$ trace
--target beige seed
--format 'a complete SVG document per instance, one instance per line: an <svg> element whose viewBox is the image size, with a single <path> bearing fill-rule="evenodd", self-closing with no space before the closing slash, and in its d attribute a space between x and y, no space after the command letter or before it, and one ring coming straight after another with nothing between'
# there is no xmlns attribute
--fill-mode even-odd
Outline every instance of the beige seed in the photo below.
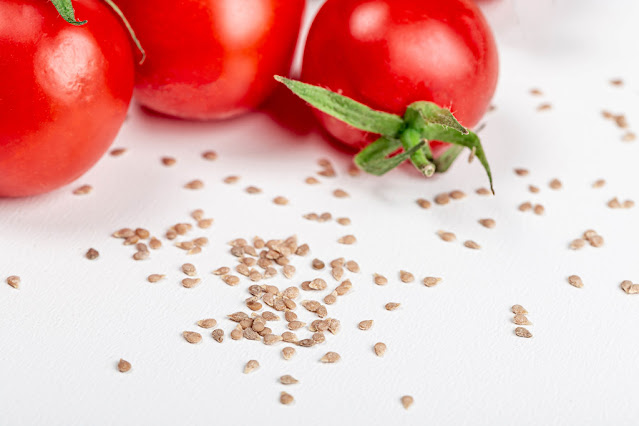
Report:
<svg viewBox="0 0 639 426"><path fill-rule="evenodd" d="M207 319L199 320L197 323L197 325L203 328L208 329L215 327L216 324L217 326L217 321L214 319L211 318Z"/></svg>
<svg viewBox="0 0 639 426"><path fill-rule="evenodd" d="M326 295L323 300L324 300L324 303L328 305L332 305L336 303L337 301L337 292L335 291L330 294Z"/></svg>
<svg viewBox="0 0 639 426"><path fill-rule="evenodd" d="M476 191L477 194L483 196L491 195L492 193L489 189L482 187L483 188L478 188Z"/></svg>
<svg viewBox="0 0 639 426"><path fill-rule="evenodd" d="M133 245L138 243L139 241L139 237L135 234L131 236L126 238L123 243L123 245Z"/></svg>
<svg viewBox="0 0 639 426"><path fill-rule="evenodd" d="M576 275L572 275L568 277L568 282L573 286L578 288L582 288L584 284L583 283L582 279L578 276Z"/></svg>
<svg viewBox="0 0 639 426"><path fill-rule="evenodd" d="M299 289L296 287L289 287L282 292L283 296L287 298L292 300L297 299L298 296L299 298Z"/></svg>
<svg viewBox="0 0 639 426"><path fill-rule="evenodd" d="M248 276L251 281L256 282L262 279L263 277L261 273L260 273L256 270L251 270Z"/></svg>
<svg viewBox="0 0 639 426"><path fill-rule="evenodd" d="M468 240L464 242L464 246L471 249L477 250L481 248L481 246L475 242L471 240Z"/></svg>
<svg viewBox="0 0 639 426"><path fill-rule="evenodd" d="M449 203L450 202L450 198L449 194L445 193L441 193L436 196L434 200L436 204L441 205L445 205Z"/></svg>
<svg viewBox="0 0 639 426"><path fill-rule="evenodd" d="M338 353L334 352L328 352L319 360L323 363L335 363L339 361L340 361L341 357Z"/></svg>
<svg viewBox="0 0 639 426"><path fill-rule="evenodd" d="M338 333L341 328L341 322L336 319L332 318L327 320L329 322L328 331L332 334L334 335Z"/></svg>
<svg viewBox="0 0 639 426"><path fill-rule="evenodd" d="M234 275L225 275L221 277L223 278L222 279L227 285L232 286L238 285L240 281L238 277Z"/></svg>
<svg viewBox="0 0 639 426"><path fill-rule="evenodd" d="M197 209L193 211L192 210L191 217L195 220L201 220L204 216L204 210L202 209Z"/></svg>
<svg viewBox="0 0 639 426"><path fill-rule="evenodd" d="M406 395L401 397L401 402L404 409L408 409L412 406L414 402L414 398L411 396Z"/></svg>
<svg viewBox="0 0 639 426"><path fill-rule="evenodd" d="M119 372L124 373L125 373L131 370L132 367L130 362L127 361L123 359L120 359L117 366Z"/></svg>
<svg viewBox="0 0 639 426"><path fill-rule="evenodd" d="M282 196L278 196L273 199L274 204L279 205L287 205L289 202L290 201L286 198Z"/></svg>
<svg viewBox="0 0 639 426"><path fill-rule="evenodd" d="M246 305L250 310L254 311L258 311L262 309L263 305L260 303L256 301L250 301L246 303Z"/></svg>
<svg viewBox="0 0 639 426"><path fill-rule="evenodd" d="M182 283L183 287L188 288L192 288L200 284L201 280L200 278L186 278L182 280Z"/></svg>
<svg viewBox="0 0 639 426"><path fill-rule="evenodd" d="M90 193L91 191L92 193L93 187L90 185L82 185L74 190L73 193L75 195L85 195Z"/></svg>
<svg viewBox="0 0 639 426"><path fill-rule="evenodd" d="M456 236L454 233L450 232L442 231L441 230L437 232L437 233L442 240L448 242L452 242L456 240Z"/></svg>
<svg viewBox="0 0 639 426"><path fill-rule="evenodd" d="M533 206L532 205L530 202L525 202L521 204L520 204L518 208L519 210L523 212L531 210Z"/></svg>
<svg viewBox="0 0 639 426"><path fill-rule="evenodd" d="M340 266L337 266L332 268L331 274L334 279L338 281L341 279L344 273L344 269Z"/></svg>
<svg viewBox="0 0 639 426"><path fill-rule="evenodd" d="M353 273L357 273L360 272L360 268L357 262L353 261L354 260L350 260L345 263L345 265L346 269L351 272Z"/></svg>
<svg viewBox="0 0 639 426"><path fill-rule="evenodd" d="M527 169L521 168L517 168L515 169L514 170L515 174L519 176L526 176L530 173L529 172Z"/></svg>
<svg viewBox="0 0 639 426"><path fill-rule="evenodd" d="M523 327L518 327L516 328L515 329L515 335L518 335L516 336L526 338L530 338L532 337L532 333L530 331Z"/></svg>
<svg viewBox="0 0 639 426"><path fill-rule="evenodd" d="M305 326L307 324L303 322L295 320L288 323L287 327L289 328L287 329L294 331L299 329Z"/></svg>
<svg viewBox="0 0 639 426"><path fill-rule="evenodd" d="M320 183L320 182L317 178L313 177L308 177L305 179L305 183L311 185L315 185Z"/></svg>
<svg viewBox="0 0 639 426"><path fill-rule="evenodd" d="M610 84L614 86L622 86L623 84L623 80L621 79L612 79L611 81L610 79Z"/></svg>
<svg viewBox="0 0 639 426"><path fill-rule="evenodd" d="M319 332L313 334L312 339L316 344L320 344L325 342L325 337L323 333Z"/></svg>
<svg viewBox="0 0 639 426"><path fill-rule="evenodd" d="M541 112L544 111L550 110L552 107L553 106L549 103L542 103L537 107L537 111Z"/></svg>
<svg viewBox="0 0 639 426"><path fill-rule="evenodd" d="M560 180L555 178L556 179L551 180L549 184L549 187L554 190L558 190L562 188L562 184Z"/></svg>
<svg viewBox="0 0 639 426"><path fill-rule="evenodd" d="M205 186L204 185L203 181L202 181L198 179L188 182L184 187L187 189L196 190L201 189Z"/></svg>
<svg viewBox="0 0 639 426"><path fill-rule="evenodd" d="M245 319L247 319L249 318L247 314L243 312L235 312L235 313L228 315L228 317L231 321L238 322L238 323Z"/></svg>
<svg viewBox="0 0 639 426"><path fill-rule="evenodd" d="M126 148L115 148L110 151L110 155L114 157L118 157L124 154L127 150Z"/></svg>
<svg viewBox="0 0 639 426"><path fill-rule="evenodd" d="M312 339L303 339L298 342L297 343L298 346L305 347L311 347L315 345L315 341Z"/></svg>
<svg viewBox="0 0 639 426"><path fill-rule="evenodd" d="M480 219L478 222L483 226L489 229L491 229L495 227L496 225L495 219L487 218L485 219Z"/></svg>
<svg viewBox="0 0 639 426"><path fill-rule="evenodd" d="M285 315L285 320L288 322L294 321L298 319L298 317L296 313L292 311L286 311L284 315Z"/></svg>
<svg viewBox="0 0 639 426"><path fill-rule="evenodd" d="M355 236L351 235L347 235L338 239L338 243L347 245L351 245L355 243L356 243L357 240Z"/></svg>
<svg viewBox="0 0 639 426"><path fill-rule="evenodd" d="M629 131L625 133L624 133L621 139L624 142L631 142L636 140L636 134L633 132Z"/></svg>
<svg viewBox="0 0 639 426"><path fill-rule="evenodd" d="M513 319L513 323L517 324L518 325L530 325L532 324L524 314L516 314Z"/></svg>
<svg viewBox="0 0 639 426"><path fill-rule="evenodd" d="M324 306L322 305L317 309L316 314L317 316L321 318L325 318L327 315L327 308Z"/></svg>
<svg viewBox="0 0 639 426"><path fill-rule="evenodd" d="M165 278L165 275L161 274L152 274L147 277L147 281L151 283L155 283Z"/></svg>
<svg viewBox="0 0 639 426"><path fill-rule="evenodd" d="M345 261L346 260L342 257L334 259L330 262L330 266L334 268L337 267L341 267L344 265Z"/></svg>
<svg viewBox="0 0 639 426"><path fill-rule="evenodd" d="M427 209L431 208L432 204L430 201L423 198L420 198L416 200L417 205L423 209Z"/></svg>
<svg viewBox="0 0 639 426"><path fill-rule="evenodd" d="M193 240L193 243L197 246L202 247L208 245L209 241L207 237L198 237Z"/></svg>
<svg viewBox="0 0 639 426"><path fill-rule="evenodd" d="M635 294L639 293L639 287L635 284L634 284L629 280L624 280L621 284L621 288L628 294Z"/></svg>
<svg viewBox="0 0 639 426"><path fill-rule="evenodd" d="M200 333L189 331L185 331L182 333L184 338L188 343L195 344L200 343L202 339L202 337Z"/></svg>
<svg viewBox="0 0 639 426"><path fill-rule="evenodd" d="M221 329L215 329L217 330L213 330L211 334L212 338L219 343L222 343L224 339L224 331Z"/></svg>
<svg viewBox="0 0 639 426"><path fill-rule="evenodd" d="M370 329L373 326L374 322L373 320L365 320L363 321L362 321L358 324L358 328L365 331Z"/></svg>
<svg viewBox="0 0 639 426"><path fill-rule="evenodd" d="M319 216L318 221L323 222L329 221L332 219L332 215L328 212L324 212Z"/></svg>
<svg viewBox="0 0 639 426"><path fill-rule="evenodd" d="M423 284L428 287L432 287L438 284L442 281L442 278L436 277L425 277L423 280Z"/></svg>
<svg viewBox="0 0 639 426"><path fill-rule="evenodd" d="M229 273L230 272L230 268L228 267L221 267L212 272L215 275L225 275Z"/></svg>
<svg viewBox="0 0 639 426"><path fill-rule="evenodd" d="M279 321L280 319L281 318L277 315L269 311L266 311L262 313L262 318L266 321Z"/></svg>
<svg viewBox="0 0 639 426"><path fill-rule="evenodd" d="M351 219L346 217L339 217L341 218L337 218L336 221L337 223L343 226L347 226L351 224Z"/></svg>
<svg viewBox="0 0 639 426"><path fill-rule="evenodd" d="M282 272L285 277L290 279L291 278L292 278L296 270L296 268L292 265L286 265L282 268Z"/></svg>
<svg viewBox="0 0 639 426"><path fill-rule="evenodd" d="M617 209L622 207L621 203L616 196L615 198L611 199L607 204L608 207L613 209Z"/></svg>
<svg viewBox="0 0 639 426"><path fill-rule="evenodd" d="M627 209L629 208L633 208L635 206L635 202L631 200L625 200L622 207Z"/></svg>
<svg viewBox="0 0 639 426"><path fill-rule="evenodd" d="M86 253L85 255L87 259L92 260L97 259L99 256L99 252L96 250L92 248L90 248Z"/></svg>
<svg viewBox="0 0 639 426"><path fill-rule="evenodd" d="M284 405L289 405L293 403L294 401L294 397L286 392L281 392L280 397L280 403Z"/></svg>
<svg viewBox="0 0 639 426"><path fill-rule="evenodd" d="M338 294L336 295L342 296L349 292L352 288L352 284L350 280L344 280L334 291Z"/></svg>
<svg viewBox="0 0 639 426"><path fill-rule="evenodd" d="M162 244L162 242L158 239L154 237L152 237L149 242L149 247L154 250L161 248Z"/></svg>
<svg viewBox="0 0 639 426"><path fill-rule="evenodd" d="M573 250L578 250L584 247L586 243L587 242L583 239L579 238L574 240L570 243L569 248Z"/></svg>
<svg viewBox="0 0 639 426"><path fill-rule="evenodd" d="M214 219L210 218L204 218L206 219L202 219L198 220L197 225L199 228L203 229L207 229L211 227L214 221Z"/></svg>
<svg viewBox="0 0 639 426"><path fill-rule="evenodd" d="M408 283L413 282L415 278L413 274L409 272L402 270L400 270L399 277L400 275L400 280L404 283Z"/></svg>
<svg viewBox="0 0 639 426"><path fill-rule="evenodd" d="M390 302L385 305L385 309L389 311L393 311L400 307L400 303Z"/></svg>
<svg viewBox="0 0 639 426"><path fill-rule="evenodd" d="M374 279L374 283L377 285L382 286L387 284L388 282L387 278L383 276L378 274L375 274L373 275Z"/></svg>
<svg viewBox="0 0 639 426"><path fill-rule="evenodd" d="M591 246L595 247L599 247L603 246L604 242L604 238L599 235L594 235L589 241Z"/></svg>
<svg viewBox="0 0 639 426"><path fill-rule="evenodd" d="M312 260L312 265L311 263L312 268L316 270L320 270L324 268L325 267L325 263L319 259L318 260L317 258Z"/></svg>
<svg viewBox="0 0 639 426"><path fill-rule="evenodd" d="M256 360L251 360L247 362L244 369L244 374L247 374L252 372L259 368L260 366L259 362Z"/></svg>
<svg viewBox="0 0 639 426"><path fill-rule="evenodd" d="M309 287L314 290L318 290L320 291L326 289L327 285L326 281L320 278L316 278L309 283Z"/></svg>
<svg viewBox="0 0 639 426"><path fill-rule="evenodd" d="M196 274L196 268L193 264L189 263L186 263L182 265L181 268L183 272L184 273L189 276L195 276Z"/></svg>
<svg viewBox="0 0 639 426"><path fill-rule="evenodd" d="M132 256L134 260L138 261L148 259L149 257L149 252L147 251L138 251Z"/></svg>
<svg viewBox="0 0 639 426"><path fill-rule="evenodd" d="M262 192L263 191L259 188L254 186L250 186L245 189L245 191L249 194L258 194Z"/></svg>
<svg viewBox="0 0 639 426"><path fill-rule="evenodd" d="M9 276L6 280L7 284L15 289L18 289L20 285L21 281L21 280L19 276L12 275L14 276Z"/></svg>
<svg viewBox="0 0 639 426"><path fill-rule="evenodd" d="M449 193L450 198L456 200L462 199L466 197L466 195L463 191L459 190L454 190Z"/></svg>
<svg viewBox="0 0 639 426"><path fill-rule="evenodd" d="M294 356L296 352L295 348L289 346L282 349L282 356L285 360L289 360Z"/></svg>
<svg viewBox="0 0 639 426"><path fill-rule="evenodd" d="M214 151L209 150L202 153L202 157L207 160L212 161L216 160L218 156L216 152Z"/></svg>
<svg viewBox="0 0 639 426"><path fill-rule="evenodd" d="M284 375L280 377L280 383L284 384L285 385L290 385L299 383L299 381L292 376L290 375Z"/></svg>
<svg viewBox="0 0 639 426"><path fill-rule="evenodd" d="M517 315L518 314L528 314L528 312L523 306L516 304L511 307L511 312L512 312Z"/></svg>
<svg viewBox="0 0 639 426"><path fill-rule="evenodd" d="M304 308L311 312L317 312L321 305L319 302L311 300L305 300L301 302L301 303Z"/></svg>
<svg viewBox="0 0 639 426"><path fill-rule="evenodd" d="M263 333L259 333L264 336L263 343L266 345L273 345L282 341L284 339L279 335L275 334L271 334L270 329L266 328ZM268 334L267 330L269 330Z"/></svg>
<svg viewBox="0 0 639 426"><path fill-rule="evenodd" d="M540 191L540 190L537 186L533 185L529 185L529 187L528 188L531 193L539 193Z"/></svg>
<svg viewBox="0 0 639 426"><path fill-rule="evenodd" d="M543 94L543 93L540 89L536 88L534 88L530 90L530 94L534 96L542 96Z"/></svg>
<svg viewBox="0 0 639 426"><path fill-rule="evenodd" d="M237 325L235 329L232 332L231 330L230 336L232 340L241 340L243 336L243 330L241 326L239 325Z"/></svg>
<svg viewBox="0 0 639 426"><path fill-rule="evenodd" d="M305 256L309 253L310 249L308 245L307 244L303 244L297 248L295 252L296 255L301 256Z"/></svg>
<svg viewBox="0 0 639 426"><path fill-rule="evenodd" d="M379 357L383 357L387 349L387 345L381 342L379 342L374 345L374 350L375 354Z"/></svg>
<svg viewBox="0 0 639 426"><path fill-rule="evenodd" d="M162 164L167 167L172 166L176 163L176 159L172 157L162 157L161 160Z"/></svg>
<svg viewBox="0 0 639 426"><path fill-rule="evenodd" d="M337 190L333 191L333 195L337 198L344 198L349 197L349 194L345 191L341 189L335 189Z"/></svg>
<svg viewBox="0 0 639 426"><path fill-rule="evenodd" d="M604 186L605 186L606 182L604 179L597 179L592 185L593 188L600 188Z"/></svg>
<svg viewBox="0 0 639 426"><path fill-rule="evenodd" d="M298 341L298 339L294 332L286 331L288 332L283 332L281 336L282 336L283 341L289 343L297 343Z"/></svg>
<svg viewBox="0 0 639 426"><path fill-rule="evenodd" d="M542 215L545 213L545 209L543 205L539 204L538 204L536 205L535 205L533 210L536 215Z"/></svg>
<svg viewBox="0 0 639 426"><path fill-rule="evenodd" d="M584 232L583 237L586 240L590 242L590 240L594 237L598 235L596 231L592 230L588 230Z"/></svg>
<svg viewBox="0 0 639 426"><path fill-rule="evenodd" d="M113 237L118 238L126 238L131 237L135 235L135 233L132 229L128 228L122 228L112 234Z"/></svg>

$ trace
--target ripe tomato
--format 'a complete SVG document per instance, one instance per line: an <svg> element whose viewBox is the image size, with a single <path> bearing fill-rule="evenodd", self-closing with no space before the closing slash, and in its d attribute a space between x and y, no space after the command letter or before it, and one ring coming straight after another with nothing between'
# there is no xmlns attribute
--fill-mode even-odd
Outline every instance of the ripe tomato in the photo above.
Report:
<svg viewBox="0 0 639 426"><path fill-rule="evenodd" d="M304 54L302 80L308 83L321 86L363 103L375 109L402 115L409 104L418 101L430 101L450 110L465 128L475 126L487 109L496 87L498 72L497 49L491 32L479 9L469 0L327 0L315 18L309 33ZM315 111L324 128L345 147L351 150L359 150L378 137L365 133L323 113ZM435 156L441 153L447 144L430 142Z"/></svg>
<svg viewBox="0 0 639 426"><path fill-rule="evenodd" d="M288 74L301 24L305 0L183 0L179 2L172 0L127 0L118 3L134 29L147 54L146 61L137 67L135 97L142 105L161 113L187 119L217 119L230 117L255 108L277 87L272 75Z"/></svg>
<svg viewBox="0 0 639 426"><path fill-rule="evenodd" d="M99 0L74 0L76 16L89 21L85 26L72 26L60 17L50 1L2 0L0 4L0 196L24 196L47 192L73 181L91 167L105 152L117 134L125 118L132 93L134 80L133 56L128 34L115 14Z"/></svg>

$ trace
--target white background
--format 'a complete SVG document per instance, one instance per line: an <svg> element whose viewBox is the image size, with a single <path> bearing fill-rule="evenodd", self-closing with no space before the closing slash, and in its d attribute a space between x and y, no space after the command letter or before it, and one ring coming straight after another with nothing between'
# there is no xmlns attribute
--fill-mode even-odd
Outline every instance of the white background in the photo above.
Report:
<svg viewBox="0 0 639 426"><path fill-rule="evenodd" d="M632 425L638 423L639 296L627 296L618 286L624 278L639 282L638 209L610 210L605 203L614 196L639 201L638 172L639 142L621 143L622 132L599 114L602 109L625 113L636 131L639 64L637 57L639 2L633 1L494 1L484 7L500 42L501 74L494 112L488 114L482 136L495 176L497 197L479 197L473 191L487 182L479 163L458 162L448 174L424 182L407 167L381 178L347 175L349 158L331 148L303 118L293 134L260 112L224 123L190 123L152 117L135 106L114 145L130 150L120 158L107 156L79 181L54 193L30 199L0 200L0 278L20 274L23 282L19 291L0 283L0 424L86 425L147 424L159 425L338 424ZM272 279L281 288L315 276L308 263L315 256L328 262L339 255L358 260L363 272L350 275L355 289L328 310L342 322L342 332L312 349L299 348L296 358L284 362L279 349L248 341L217 343L194 323L201 318L215 317L227 333L234 327L224 316L242 308L248 282L231 289L209 272L222 265L236 265L225 243L235 237L283 238L294 233L312 248L311 256L293 261L299 272L294 280ZM131 260L133 249L108 236L122 226L144 226L157 236L201 207L216 221L211 229L190 234L208 236L212 243L198 256L189 256L168 244L143 263ZM421 210L414 200L454 189L462 189L470 196L444 207ZM518 302L530 311L532 339L514 337L509 307ZM606 239L605 247L570 251L567 243L592 227ZM332 159L340 175L313 187L303 180L319 170L315 162L323 156ZM190 291L181 287L179 266L187 260L197 265L204 283ZM419 278L441 275L445 280L435 288L398 282L398 269L410 270ZM353 219L351 227L303 220L304 213L326 211ZM517 205L528 200L546 205L544 217L517 211ZM202 331L203 343L191 346L180 337L183 330ZM324 365L317 361L328 350L338 351L343 359L339 364ZM456 232L458 243L443 243L435 234L439 228ZM263 367L248 376L241 373L247 360L257 358ZM293 374L301 383L286 388L276 381L281 374ZM198 177L207 184L202 191L187 191L181 186ZM285 389L297 398L294 406L279 405L279 392ZM358 237L356 246L337 245L335 239L350 232ZM95 187L89 196L73 196L72 189L87 182ZM381 340L389 346L385 358L375 357L371 345ZM578 290L565 282L570 274L580 274L586 286ZM120 357L133 363L133 371L122 375L115 367ZM391 281L384 288L373 285L371 276L377 271ZM414 407L404 411L398 399L407 393L415 397ZM220 153L217 162L205 162L199 155L209 148ZM172 169L161 166L159 157L172 154L179 162ZM376 320L371 331L360 332L355 325L364 318ZM498 226L490 231L477 224L478 218L493 217ZM145 281L149 273L166 273L169 278L154 285ZM546 184L557 176L564 184L562 191L551 191ZM232 173L243 177L237 185L224 185L221 180ZM335 188L344 188L352 197L338 200L330 195ZM89 246L102 253L96 262L83 258ZM390 300L403 303L399 310L387 313L382 306ZM248 195L242 190L250 184L263 188L262 195ZM463 248L465 238L481 243L480 251ZM292 202L281 208L270 201L281 194ZM515 176L513 167L529 167L528 178ZM601 177L609 183L596 191L590 184ZM607 81L618 76L626 82L620 89ZM541 102L551 102L551 111L535 112ZM542 187L539 195L527 192L529 183ZM533 86L543 90L543 98L528 94Z"/></svg>

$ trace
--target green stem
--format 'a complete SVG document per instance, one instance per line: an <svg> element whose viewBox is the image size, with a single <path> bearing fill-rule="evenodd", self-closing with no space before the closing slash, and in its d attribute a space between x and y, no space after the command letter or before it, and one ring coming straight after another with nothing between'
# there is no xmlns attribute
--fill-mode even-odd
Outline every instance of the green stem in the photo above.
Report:
<svg viewBox="0 0 639 426"><path fill-rule="evenodd" d="M423 140L408 150L391 157L387 157L402 147L400 140L384 137L382 137L370 144L356 155L354 159L355 164L361 169L368 173L378 176L380 176L395 168L410 157L414 153L421 150L425 144Z"/></svg>
<svg viewBox="0 0 639 426"><path fill-rule="evenodd" d="M413 152L410 157L412 163L419 171L427 177L429 177L433 175L435 171L435 166L427 157L425 153L426 149L430 152L430 148L426 148L429 144L425 141L422 148ZM419 132L409 127L402 132L400 136L400 140L405 151L409 151L423 141Z"/></svg>

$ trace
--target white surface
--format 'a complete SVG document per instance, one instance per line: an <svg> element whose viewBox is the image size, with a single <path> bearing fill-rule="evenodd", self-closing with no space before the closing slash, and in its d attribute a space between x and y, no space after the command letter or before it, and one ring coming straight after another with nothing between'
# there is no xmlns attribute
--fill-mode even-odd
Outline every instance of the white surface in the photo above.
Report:
<svg viewBox="0 0 639 426"><path fill-rule="evenodd" d="M479 165L460 162L446 175L424 182L407 168L380 179L367 176L352 178L345 173L349 158L329 148L315 131L294 136L260 113L223 123L188 123L147 116L135 106L115 145L130 149L122 158L106 157L76 184L45 196L20 200L0 200L0 278L17 273L24 281L19 291L0 283L0 425L82 425L149 424L158 425L335 424L476 424L495 425L636 424L639 411L634 393L637 382L639 296L627 296L618 287L623 279L639 280L637 261L638 209L612 210L604 205L612 196L639 201L636 166L639 144L620 142L621 131L600 116L601 109L627 113L631 128L636 129L639 64L636 54L638 3L634 1L496 2L486 6L499 38L502 68L499 89L482 135L495 176L497 196L489 199L473 193L487 182ZM216 343L205 330L201 345L188 345L179 333L196 329L195 320L214 316L228 334L234 326L224 316L242 308L248 282L231 289L209 272L219 266L235 266L225 242L235 237L283 238L293 233L312 246L311 256L295 259L296 284L314 275L308 266L313 256L328 261L341 255L359 261L363 272L351 275L355 290L329 309L329 314L342 320L342 332L312 349L299 348L293 361L281 360L280 349L249 341ZM148 261L133 262L131 249L108 235L122 226L145 226L158 236L197 207L216 219L212 229L191 234L208 236L212 243L198 256L188 256L168 243ZM458 188L470 194L465 200L425 211L415 206L415 199ZM532 339L514 337L509 307L518 302L530 311ZM317 171L316 159L329 156L338 167L339 177L308 187L302 180ZM566 244L591 227L605 237L605 247L570 251ZM204 283L192 290L181 288L179 266L187 260L197 265ZM325 211L353 218L352 227L302 220L302 213ZM445 282L434 288L398 282L398 269L410 270L420 279L427 275L443 276ZM526 200L545 204L544 217L516 210ZM340 352L344 360L332 366L317 362L328 349ZM434 234L439 228L457 232L459 242L447 245ZM90 196L72 196L71 190L84 182L96 187ZM350 232L360 239L354 246L338 246L335 239ZM283 388L297 398L294 406L281 406L277 400ZM302 383L285 388L276 381L281 374L292 374ZM183 184L198 177L207 183L202 191L186 191ZM247 360L258 359L263 367L248 376L241 373ZM385 358L374 357L371 346L381 340L389 346ZM566 284L569 274L580 274L586 284L581 290ZM385 274L391 282L383 288L371 284L374 271ZM494 217L499 225L491 231L476 224L481 217ZM398 399L407 393L415 397L415 406L405 412ZM204 149L216 149L220 159L212 163L199 158ZM134 364L128 375L115 370L121 356ZM174 155L179 162L173 169L160 166L160 156ZM151 285L144 278L151 273L168 273L167 280ZM100 250L100 260L90 262L82 256L90 246ZM556 176L564 182L564 190L551 192L546 183ZM375 325L368 333L357 330L357 322L374 318ZM460 241L474 239L482 245L481 251L465 250ZM220 182L228 174L242 175L241 183L231 186ZM335 199L330 193L339 186L350 192L350 199ZM270 202L277 195L286 195L292 202L283 208ZM399 310L387 313L382 306L391 300L403 303ZM530 177L515 177L513 167L529 167ZM249 196L242 189L257 184L265 193ZM590 184L602 176L609 184L595 191ZM546 100L554 108L539 114L535 107ZM607 84L615 76L627 83L620 89ZM536 99L527 92L538 86L546 96ZM527 192L528 183L542 187L538 195ZM279 277L271 282L286 287L290 282Z"/></svg>

